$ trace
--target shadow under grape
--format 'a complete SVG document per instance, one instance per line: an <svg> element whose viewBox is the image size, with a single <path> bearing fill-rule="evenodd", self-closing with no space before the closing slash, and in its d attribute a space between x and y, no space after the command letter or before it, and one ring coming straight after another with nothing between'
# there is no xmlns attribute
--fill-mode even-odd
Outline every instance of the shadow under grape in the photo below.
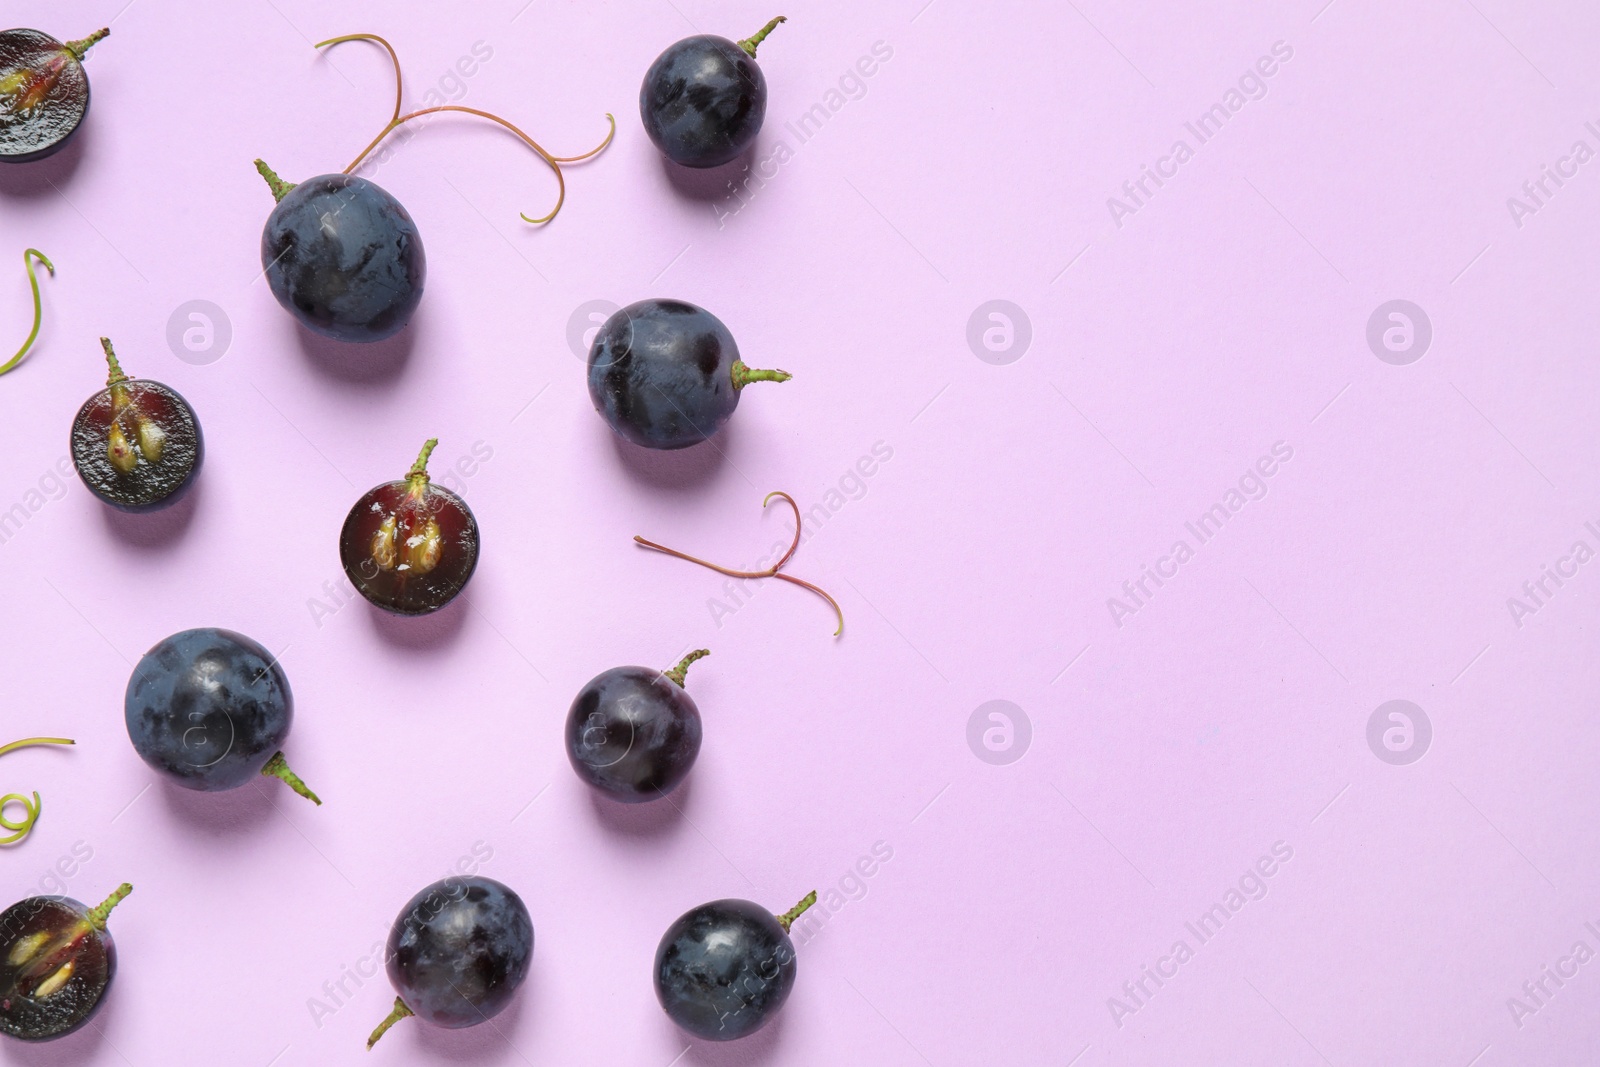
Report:
<svg viewBox="0 0 1600 1067"><path fill-rule="evenodd" d="M728 465L727 453L733 448L738 433L734 421L730 420L715 437L684 449L668 450L649 449L625 440L600 422L599 429L609 441L618 464L631 481L653 488L683 490L709 485Z"/></svg>
<svg viewBox="0 0 1600 1067"><path fill-rule="evenodd" d="M102 505L98 507L107 530L124 546L141 551L156 552L170 549L180 541L192 525L204 494L205 479L196 477L177 504L161 510L143 513L128 512Z"/></svg>
<svg viewBox="0 0 1600 1067"><path fill-rule="evenodd" d="M339 384L351 386L394 388L400 384L411 362L416 345L418 328L426 313L419 307L405 327L393 335L380 341L365 343L344 342L321 336L298 324L293 327L296 343L305 361L316 373Z"/></svg>

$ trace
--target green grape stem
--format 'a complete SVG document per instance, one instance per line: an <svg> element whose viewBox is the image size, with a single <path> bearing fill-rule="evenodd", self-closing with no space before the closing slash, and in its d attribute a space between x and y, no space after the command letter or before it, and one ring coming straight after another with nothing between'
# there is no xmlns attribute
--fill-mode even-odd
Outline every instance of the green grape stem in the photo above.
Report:
<svg viewBox="0 0 1600 1067"><path fill-rule="evenodd" d="M819 895L814 890L809 893L793 908L781 915L775 917L786 934L788 933L793 923L812 906L816 903Z"/></svg>
<svg viewBox="0 0 1600 1067"><path fill-rule="evenodd" d="M791 379L792 375L785 371L775 369L771 370L750 368L739 360L735 360L732 366L732 378L734 387L736 391L740 390L748 384L757 381L785 382Z"/></svg>
<svg viewBox="0 0 1600 1067"><path fill-rule="evenodd" d="M274 197L276 202L280 202L296 187L296 183L290 183L283 180L260 158L254 160L256 168L268 185Z"/></svg>
<svg viewBox="0 0 1600 1067"><path fill-rule="evenodd" d="M282 751L278 751L260 771L263 776L278 778L291 788L294 792L320 806L322 801L289 767Z"/></svg>
<svg viewBox="0 0 1600 1067"><path fill-rule="evenodd" d="M415 462L409 471L407 476L408 480L420 480L425 483L428 479L427 467L431 456L438 444L438 438L430 438L424 444Z"/></svg>
<svg viewBox="0 0 1600 1067"><path fill-rule="evenodd" d="M391 1027L401 1020L414 1014L401 998L396 996L392 1011L369 1036L366 1047L370 1051Z"/></svg>
<svg viewBox="0 0 1600 1067"><path fill-rule="evenodd" d="M102 336L100 341L105 354L109 370L107 383L108 387L117 385L126 381L128 377L121 368L110 339Z"/></svg>
<svg viewBox="0 0 1600 1067"><path fill-rule="evenodd" d="M756 58L757 48L778 25L787 21L785 16L780 15L774 18L755 34L748 38L738 42L739 47L752 58Z"/></svg>
<svg viewBox="0 0 1600 1067"><path fill-rule="evenodd" d="M113 909L132 892L133 887L128 883L123 883L103 902L87 914L87 921L97 930L105 931L108 918Z"/></svg>
<svg viewBox="0 0 1600 1067"><path fill-rule="evenodd" d="M686 672L691 664L710 655L710 651L706 649L700 649L689 652L675 667L661 673L681 688L685 687Z"/></svg>
<svg viewBox="0 0 1600 1067"><path fill-rule="evenodd" d="M108 27L95 31L85 38L69 42L64 45L64 49L80 62L84 59L92 46L109 35L111 30Z"/></svg>

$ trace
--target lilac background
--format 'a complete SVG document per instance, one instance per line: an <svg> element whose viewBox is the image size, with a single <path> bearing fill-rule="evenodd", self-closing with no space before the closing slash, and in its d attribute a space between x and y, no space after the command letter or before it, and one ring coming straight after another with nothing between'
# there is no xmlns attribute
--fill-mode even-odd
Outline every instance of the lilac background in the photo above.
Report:
<svg viewBox="0 0 1600 1067"><path fill-rule="evenodd" d="M15 253L31 243L55 258L41 345L1 386L0 510L23 505L0 547L7 606L5 735L75 735L76 751L28 750L0 761L0 788L45 795L36 833L0 858L8 901L35 891L76 844L93 853L65 882L92 901L126 878L138 887L114 918L123 972L97 1027L47 1047L0 1046L6 1063L965 1064L1580 1064L1600 1045L1600 961L1518 1021L1506 1002L1598 927L1595 562L1519 621L1506 603L1600 523L1593 318L1600 161L1591 161L1519 226L1506 202L1600 123L1592 5L1490 1L1000 5L937 0L797 5L761 52L773 99L757 158L791 155L747 204L725 196L737 170L690 180L669 175L638 127L636 86L657 51L692 28L744 37L776 10L694 0L438 3L26 1L6 18L72 37L115 19L89 61L96 103L79 145L46 164L0 173L0 318L20 337L29 305ZM479 41L494 53L464 84L464 103L506 113L560 155L588 148L617 114L616 145L569 175L566 211L545 230L515 218L544 212L555 183L525 149L467 117L442 118L372 171L417 218L432 267L422 310L400 343L351 352L307 340L258 280L258 236L271 202L249 160L262 154L290 180L341 168L380 127L393 94L385 56L359 43L318 58L309 42L363 29L388 34L401 53L413 107ZM229 625L281 652L300 710L288 756L328 803L316 810L271 783L215 798L155 785L124 739L120 697L133 660L169 631ZM658 294L701 302L729 323L750 362L793 370L792 384L754 387L718 446L662 459L622 449L594 415L566 332L575 308ZM496 1025L449 1034L406 1022L368 1059L360 1046L393 995L382 978L323 991L371 955L402 903L475 847L531 907L539 937L530 981ZM775 1027L733 1048L687 1042L656 1008L647 973L660 931L691 904L733 894L783 909L813 886L844 902L803 945L796 992ZM359 492L400 474L432 433L437 473L479 444L494 455L461 484L484 529L484 557L467 600L440 619L404 626L347 599L334 536ZM708 741L677 812L618 812L595 803L567 768L558 733L569 699L592 674L621 662L666 665L701 643L715 652L690 673ZM80 486L53 482L73 411L102 381L97 335L113 336L128 370L178 387L201 414L210 454L194 504L149 523L114 517ZM814 597L771 582L731 614L713 612L721 578L632 547L634 532L747 565L788 534L788 516L758 503L776 487L823 511L791 570L836 592L849 620L842 641ZM1106 606L1279 441L1293 458L1120 627ZM168 315L191 299L213 300L232 321L232 348L208 366L180 361L166 342ZM1434 343L1410 366L1379 361L1364 334L1374 308L1400 297L1426 310ZM1380 761L1365 739L1374 708L1411 699L1432 721L1432 748L1407 767ZM1033 344L1009 366L977 359L965 336L973 310L998 297L1025 310ZM967 746L974 708L1013 700L1033 725L1025 757L991 766ZM1293 54L1204 146L1185 129L1278 42ZM1279 842L1293 855L1206 945L1186 929ZM893 53L805 144L783 126L820 102L878 41ZM1195 156L1118 226L1106 202L1182 137ZM1182 938L1194 956L1149 997L1122 990ZM850 872L878 841L893 857L860 882ZM850 478L876 444L893 458Z"/></svg>

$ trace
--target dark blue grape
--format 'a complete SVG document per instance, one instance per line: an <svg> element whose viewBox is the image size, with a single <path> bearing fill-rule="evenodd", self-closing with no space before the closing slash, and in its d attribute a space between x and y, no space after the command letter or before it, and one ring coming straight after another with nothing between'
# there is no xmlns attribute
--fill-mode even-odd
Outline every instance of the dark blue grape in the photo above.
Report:
<svg viewBox="0 0 1600 1067"><path fill-rule="evenodd" d="M442 879L415 895L396 918L387 941L387 973L397 993L394 1010L368 1039L369 1050L396 1021L411 1015L444 1028L464 1028L483 1022L502 1012L527 974L534 948L534 931L526 905L514 891L494 880L477 876Z"/></svg>
<svg viewBox="0 0 1600 1067"><path fill-rule="evenodd" d="M664 51L649 68L640 89L640 115L648 136L668 158L685 167L704 168L719 166L736 158L753 142L762 125L767 103L767 83L755 59L757 46L783 18L779 16L752 38L736 43L720 36L699 35L680 40Z"/></svg>
<svg viewBox="0 0 1600 1067"><path fill-rule="evenodd" d="M235 789L259 773L279 778L301 795L322 803L288 768L281 749L293 722L293 699L285 673L269 651L248 637L225 629L203 628L173 634L146 653L132 673L125 696L125 721L131 741L141 758L151 767L182 787L211 792Z"/></svg>
<svg viewBox="0 0 1600 1067"><path fill-rule="evenodd" d="M653 976L658 1000L670 1018L687 1032L708 1040L725 1041L741 1038L757 1031L774 1017L789 997L797 972L795 949L788 934L790 924L816 900L813 892L790 912L778 917L751 901L732 899L715 901L690 910L671 925L662 938L655 957Z"/></svg>
<svg viewBox="0 0 1600 1067"><path fill-rule="evenodd" d="M668 794L684 781L698 754L702 739L702 723L696 704L683 687L687 666L710 653L699 649L689 654L678 666L667 672L636 666L616 667L593 678L572 703L564 733L569 760L581 779L612 798L625 803L642 803Z"/></svg>
<svg viewBox="0 0 1600 1067"><path fill-rule="evenodd" d="M18 902L0 914L0 1032L25 1041L42 1041L64 1036L84 1026L98 1012L116 973L117 957L115 944L106 923L111 910L133 890L125 883L95 909L65 896L34 896Z"/></svg>
<svg viewBox="0 0 1600 1067"><path fill-rule="evenodd" d="M620 436L640 446L657 449L679 449L699 443L719 431L735 411L742 388L751 381L786 381L791 376L785 371L752 370L740 360L737 344L724 324L708 311L680 300L640 300L615 312L597 332L588 359L588 386L595 408Z"/></svg>
<svg viewBox="0 0 1600 1067"><path fill-rule="evenodd" d="M273 293L281 305L311 331L340 341L369 342L385 339L405 327L422 298L426 272L425 254L415 223L396 198L369 180L340 174L323 175L295 185L284 183L258 159L257 164L280 200L263 229L260 260Z"/></svg>

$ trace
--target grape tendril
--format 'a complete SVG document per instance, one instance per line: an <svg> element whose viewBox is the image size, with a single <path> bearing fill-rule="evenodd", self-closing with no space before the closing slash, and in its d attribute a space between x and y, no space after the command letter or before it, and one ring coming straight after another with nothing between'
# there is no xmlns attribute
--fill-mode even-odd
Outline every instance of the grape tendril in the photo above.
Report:
<svg viewBox="0 0 1600 1067"><path fill-rule="evenodd" d="M834 608L839 625L833 635L837 637L843 634L844 620L841 607L832 596L815 584L781 572L781 568L792 558L800 544L802 525L801 513L795 500L784 491L773 491L763 501L764 508L776 497L782 499L790 505L795 517L795 533L790 547L776 563L763 571L740 571L721 566L635 535L634 540L642 546L694 563L730 577L750 579L775 578L812 591L823 598Z"/></svg>
<svg viewBox="0 0 1600 1067"><path fill-rule="evenodd" d="M26 795L13 793L0 797L0 828L11 832L10 837L0 838L0 846L9 845L20 841L30 833L42 810L42 801L38 792L33 792L31 804ZM76 744L72 739L40 737L20 740L0 747L0 756L21 748L41 744L70 745ZM20 822L13 822L5 817L5 807L14 804L20 804L26 813Z"/></svg>

